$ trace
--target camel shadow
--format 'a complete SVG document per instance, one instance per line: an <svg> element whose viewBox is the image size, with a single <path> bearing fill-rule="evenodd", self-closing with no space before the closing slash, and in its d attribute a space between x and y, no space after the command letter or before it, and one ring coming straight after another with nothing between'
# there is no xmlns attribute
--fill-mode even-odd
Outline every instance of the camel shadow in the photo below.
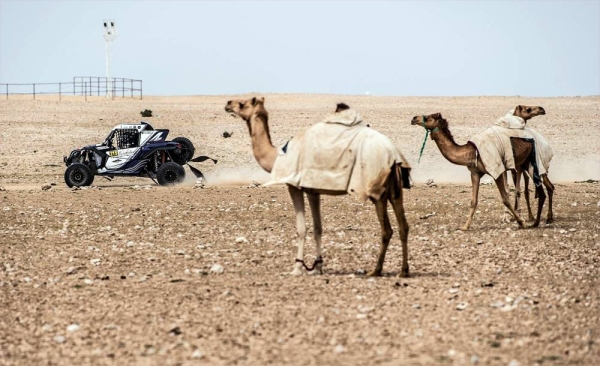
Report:
<svg viewBox="0 0 600 366"><path fill-rule="evenodd" d="M409 279L431 277L451 277L450 273L444 272L432 272L418 271L410 272L410 277L399 277L401 271L394 271L384 272L381 276L377 277L370 277L365 274L357 274L356 271L351 271L342 270L338 271L325 271L324 275L339 276L348 276L354 274L356 278L361 278L366 280L372 278L388 278L405 279Z"/></svg>
<svg viewBox="0 0 600 366"><path fill-rule="evenodd" d="M465 234L474 233L488 232L492 231L505 230L508 228L515 229L513 230L518 230L519 228L516 222L514 226L489 225L477 227L470 227L469 230L463 230L459 228L457 228L453 231L460 231Z"/></svg>

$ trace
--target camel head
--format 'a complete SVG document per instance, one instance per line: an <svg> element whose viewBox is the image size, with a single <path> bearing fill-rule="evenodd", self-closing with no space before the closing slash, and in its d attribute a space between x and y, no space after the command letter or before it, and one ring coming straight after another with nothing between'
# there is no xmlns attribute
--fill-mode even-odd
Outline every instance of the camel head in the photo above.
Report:
<svg viewBox="0 0 600 366"><path fill-rule="evenodd" d="M244 100L230 100L225 107L225 111L236 115L248 122L253 115L263 114L264 115L268 115L266 110L264 108L264 98L253 97L252 99Z"/></svg>
<svg viewBox="0 0 600 366"><path fill-rule="evenodd" d="M513 116L514 115L522 118L526 121L536 116L540 115L544 115L546 114L544 108L540 106L530 106L518 105L515 109Z"/></svg>
<svg viewBox="0 0 600 366"><path fill-rule="evenodd" d="M418 116L414 116L411 122L411 125L418 125L423 127L427 130L431 131L435 129L447 128L447 121L442 117L441 113L434 113L434 114Z"/></svg>

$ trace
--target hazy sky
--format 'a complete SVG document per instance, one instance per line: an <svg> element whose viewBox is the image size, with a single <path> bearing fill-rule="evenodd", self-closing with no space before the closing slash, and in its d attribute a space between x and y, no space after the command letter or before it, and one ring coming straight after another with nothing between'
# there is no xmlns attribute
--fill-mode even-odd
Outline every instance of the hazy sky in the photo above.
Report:
<svg viewBox="0 0 600 366"><path fill-rule="evenodd" d="M420 96L502 95L549 96L600 95L600 1L396 1L374 2L346 1L256 1L26 1L0 0L0 83L16 83L69 81L76 75L105 76L105 44L102 25L103 19L115 19L119 35L113 46L113 76L143 79L144 94L162 95L233 94L250 92L269 93L315 93Z"/></svg>

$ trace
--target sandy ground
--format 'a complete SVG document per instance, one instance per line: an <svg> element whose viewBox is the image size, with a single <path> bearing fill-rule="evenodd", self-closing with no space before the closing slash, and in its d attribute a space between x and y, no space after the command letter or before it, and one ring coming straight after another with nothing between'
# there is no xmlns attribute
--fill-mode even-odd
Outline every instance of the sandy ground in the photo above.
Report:
<svg viewBox="0 0 600 366"><path fill-rule="evenodd" d="M502 365L559 364L594 365L600 363L600 257L600 185L576 181L600 180L600 97L570 98L467 97L439 98L312 95L266 95L274 144L279 145L332 110L340 100L358 110L373 127L390 136L413 164L414 188L405 192L412 278L397 279L401 255L397 234L393 236L382 278L368 279L363 274L374 267L380 238L374 207L349 196L323 198L325 275L289 278L295 252L293 207L284 187L250 188L252 181L264 182L268 177L254 162L245 125L222 110L230 96L190 97L150 97L143 100L16 100L0 101L0 287L0 365L31 365L358 364L467 364ZM504 211L495 185L482 185L477 215L469 232L456 231L465 221L470 199L469 171L446 162L433 142L428 140L420 165L417 161L424 134L423 128L409 125L413 115L442 112L459 144L518 104L542 105L548 113L528 123L544 134L555 150L549 178L556 183L554 224L518 231L515 223L503 221ZM110 182L96 176L94 188L74 191L64 185L62 157L73 148L102 141L114 124L141 120L139 111L152 108L156 116L146 119L156 127L171 129L171 137L190 137L200 153L219 159L219 163L194 164L209 178L205 189L195 188L191 174L181 187L160 188L145 178L123 178ZM314 247L309 239L306 259L313 259ZM216 263L223 267L223 274L211 271ZM233 132L232 138L222 138L223 131ZM56 184L43 192L42 184ZM433 178L437 186L423 184Z"/></svg>

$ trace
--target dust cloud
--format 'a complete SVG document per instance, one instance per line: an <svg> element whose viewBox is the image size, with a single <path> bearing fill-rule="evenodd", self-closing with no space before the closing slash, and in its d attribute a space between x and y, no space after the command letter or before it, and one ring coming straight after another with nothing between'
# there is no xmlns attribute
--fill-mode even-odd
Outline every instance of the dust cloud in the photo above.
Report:
<svg viewBox="0 0 600 366"><path fill-rule="evenodd" d="M575 158L558 156L553 159L549 169L549 178L554 183L570 183L588 180L600 180L600 156L592 155L585 155ZM471 184L470 173L466 167L452 164L445 161L432 164L414 164L411 173L412 184L420 184L425 183L431 178L437 183L458 184ZM204 182L207 186L245 186L256 182L263 184L269 180L269 174L258 167L241 166L234 168L220 168L207 172L203 172L206 178ZM196 184L196 178L192 172L188 170L183 185L192 185ZM491 183L493 180L488 174L482 178L481 183Z"/></svg>
<svg viewBox="0 0 600 366"><path fill-rule="evenodd" d="M577 157L569 157L555 156L550 165L549 170L549 178L554 183L570 183L588 180L600 180L600 156L596 155L585 155ZM466 167L452 164L449 162L435 162L437 163L428 165L422 164L418 165L414 163L411 173L413 183L424 183L431 178L437 183L464 184L470 184L470 173ZM492 181L491 176L487 175L482 178L482 182L487 182Z"/></svg>
<svg viewBox="0 0 600 366"><path fill-rule="evenodd" d="M230 168L222 168L213 170L209 173L205 173L206 179L204 183L208 186L244 186L249 185L255 182L262 184L269 180L269 173L262 170L259 166L255 167L248 167L240 166L242 167Z"/></svg>

